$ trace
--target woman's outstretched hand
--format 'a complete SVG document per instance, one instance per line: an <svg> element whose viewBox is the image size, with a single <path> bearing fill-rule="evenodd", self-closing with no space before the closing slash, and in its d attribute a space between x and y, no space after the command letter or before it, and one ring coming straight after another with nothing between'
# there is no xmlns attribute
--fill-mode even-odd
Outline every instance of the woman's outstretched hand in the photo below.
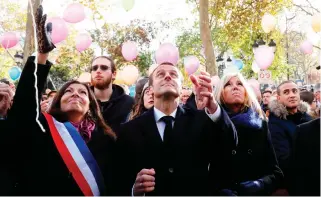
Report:
<svg viewBox="0 0 321 197"><path fill-rule="evenodd" d="M53 43L52 42L50 34L51 34L52 30L52 23L47 23L49 24L45 25L47 17L47 14L43 15L43 8L41 4L37 10L37 11L35 19L36 23L37 38L38 44L38 49L39 53L44 54L48 53L54 49L55 47Z"/></svg>

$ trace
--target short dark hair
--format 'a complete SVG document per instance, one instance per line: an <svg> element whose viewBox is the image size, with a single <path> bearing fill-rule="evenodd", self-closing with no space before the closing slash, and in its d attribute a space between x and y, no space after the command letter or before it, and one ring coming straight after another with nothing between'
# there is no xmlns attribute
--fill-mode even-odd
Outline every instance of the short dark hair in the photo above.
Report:
<svg viewBox="0 0 321 197"><path fill-rule="evenodd" d="M66 90L70 85L75 84L80 84L84 86L87 89L88 93L89 103L90 117L87 117L94 121L96 125L103 129L104 133L115 139L116 135L112 130L105 122L101 113L99 105L96 99L94 94L88 85L75 80L73 80L64 84L57 93L52 102L51 106L49 110L49 114L50 114L56 119L61 122L65 122L68 121L66 113L62 112L61 110L61 106L60 102L62 97L65 93Z"/></svg>
<svg viewBox="0 0 321 197"><path fill-rule="evenodd" d="M153 71L149 76L149 84L147 85L152 86L153 84L153 75L155 71L159 68L159 66L163 65L167 65L176 66L172 63L168 62L164 62L160 64L153 70Z"/></svg>
<svg viewBox="0 0 321 197"><path fill-rule="evenodd" d="M111 65L111 69L113 74L116 70L116 66L112 58L107 56L98 56L94 58L91 62L90 67L90 71L92 71L92 65L95 60L99 58L104 58L110 61Z"/></svg>
<svg viewBox="0 0 321 197"><path fill-rule="evenodd" d="M291 80L286 80L288 81L284 81L278 85L277 90L277 95L280 95L281 90L280 89L281 86L288 83L292 83L297 84L295 82Z"/></svg>
<svg viewBox="0 0 321 197"><path fill-rule="evenodd" d="M263 91L262 95L266 94L264 93L268 93L272 94L272 91L270 90L266 90L264 91Z"/></svg>
<svg viewBox="0 0 321 197"><path fill-rule="evenodd" d="M4 83L8 85L10 85L10 81L6 78L2 78L1 80L0 78L0 82Z"/></svg>
<svg viewBox="0 0 321 197"><path fill-rule="evenodd" d="M311 105L314 99L314 94L312 92L308 91L303 91L301 92L300 93L300 100L304 101L305 102L306 102Z"/></svg>

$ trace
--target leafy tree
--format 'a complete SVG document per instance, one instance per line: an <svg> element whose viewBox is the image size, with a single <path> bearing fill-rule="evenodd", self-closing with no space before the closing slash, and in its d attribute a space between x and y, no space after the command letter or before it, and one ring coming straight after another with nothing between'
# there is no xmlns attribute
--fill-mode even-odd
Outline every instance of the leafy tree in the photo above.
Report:
<svg viewBox="0 0 321 197"><path fill-rule="evenodd" d="M253 58L252 45L257 38L263 38L267 41L274 39L277 45L281 45L282 35L275 32L275 31L269 34L264 33L261 27L261 19L265 13L269 13L275 15L285 6L290 6L290 0L261 1L255 0L242 1L236 0L208 0L209 8L209 23L211 30L214 47L218 49L222 53L226 52L229 48L233 51L233 55L237 58L241 58L244 62L245 66L242 72L247 76L253 75L251 68ZM282 74L281 72L274 70L274 67L285 67L284 54L283 50L278 47L273 65L270 68L272 71L275 78ZM200 3L196 0L189 0L187 1L195 5L195 11L199 10Z"/></svg>

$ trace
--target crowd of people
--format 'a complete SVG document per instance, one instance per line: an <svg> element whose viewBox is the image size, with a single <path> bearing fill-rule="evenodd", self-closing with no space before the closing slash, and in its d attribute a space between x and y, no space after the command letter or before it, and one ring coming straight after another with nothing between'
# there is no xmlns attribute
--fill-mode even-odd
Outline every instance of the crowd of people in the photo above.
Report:
<svg viewBox="0 0 321 197"><path fill-rule="evenodd" d="M314 92L301 91L293 81L284 81L274 89L267 88L262 92L250 83L239 73L227 73L214 85L208 72L189 76L193 84L192 89L182 87L183 76L176 66L168 62L160 63L150 75L137 81L135 98L130 97L122 87L113 83L117 73L116 65L111 57L103 56L95 57L89 66L92 80L91 85L72 80L63 85L58 91L52 90L44 91L47 77L51 67L55 66L48 61L48 55L55 47L49 39L50 23L48 29L45 25L41 6L37 11L36 19L39 50L37 57L29 57L24 67L17 89L11 84L0 81L0 128L3 133L0 143L3 158L0 169L1 175L1 195L84 195L88 196L111 195L137 196L152 195L162 196L175 195L226 195L230 196L247 195L320 195L320 85L315 87Z"/></svg>

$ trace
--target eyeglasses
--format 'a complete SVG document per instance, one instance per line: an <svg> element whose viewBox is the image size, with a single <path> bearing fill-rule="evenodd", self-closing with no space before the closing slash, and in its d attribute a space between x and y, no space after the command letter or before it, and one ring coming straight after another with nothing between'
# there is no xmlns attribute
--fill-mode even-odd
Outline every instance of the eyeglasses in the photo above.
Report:
<svg viewBox="0 0 321 197"><path fill-rule="evenodd" d="M99 67L102 71L106 71L110 69L111 68L105 65L94 65L93 67L92 65L91 71L97 71Z"/></svg>

